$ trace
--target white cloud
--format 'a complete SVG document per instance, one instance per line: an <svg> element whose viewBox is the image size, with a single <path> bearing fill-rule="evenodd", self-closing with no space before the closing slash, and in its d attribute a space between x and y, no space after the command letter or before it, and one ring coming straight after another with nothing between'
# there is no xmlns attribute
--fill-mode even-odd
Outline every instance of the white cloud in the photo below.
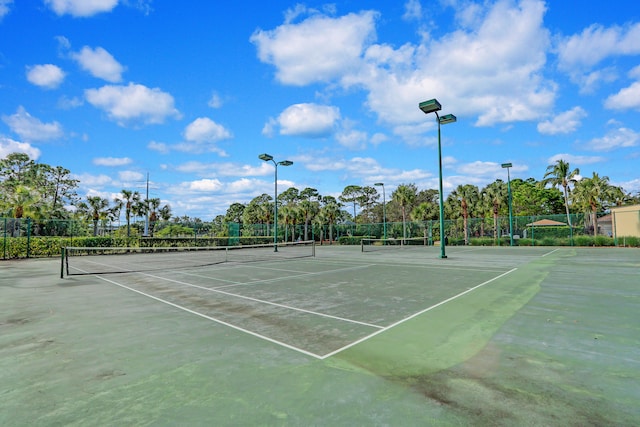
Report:
<svg viewBox="0 0 640 427"><path fill-rule="evenodd" d="M59 99L57 104L59 108L63 109L64 110L68 110L82 106L84 104L84 100L82 98L74 97L70 98L66 96L61 96Z"/></svg>
<svg viewBox="0 0 640 427"><path fill-rule="evenodd" d="M96 175L86 173L82 174L71 174L73 178L79 180L83 187L102 187L113 184L113 179L107 175L104 174Z"/></svg>
<svg viewBox="0 0 640 427"><path fill-rule="evenodd" d="M101 47L93 49L85 45L79 52L71 54L71 57L78 62L82 69L86 70L94 76L112 83L117 83L122 81L122 75L124 68L110 53Z"/></svg>
<svg viewBox="0 0 640 427"><path fill-rule="evenodd" d="M242 165L235 163L206 163L195 161L192 161L176 166L175 170L184 173L194 173L203 176L209 175L224 176L264 176L273 174L273 168L270 163L260 162L258 166L246 165Z"/></svg>
<svg viewBox="0 0 640 427"><path fill-rule="evenodd" d="M63 134L62 125L56 121L49 123L44 123L32 116L20 105L15 114L8 116L2 116L2 120L10 127L12 131L18 135L23 139L30 142L37 141L42 141L60 138Z"/></svg>
<svg viewBox="0 0 640 427"><path fill-rule="evenodd" d="M640 81L634 82L631 86L621 89L618 93L608 97L605 102L605 107L609 109L618 110L635 109L640 111Z"/></svg>
<svg viewBox="0 0 640 427"><path fill-rule="evenodd" d="M250 39L257 47L260 60L275 66L277 79L284 84L303 85L319 81L328 82L360 64L360 57L366 44L375 38L375 20L378 14L368 10L357 14L353 13L337 18L333 18L318 14L310 17L298 24L286 23L271 31L257 30Z"/></svg>
<svg viewBox="0 0 640 427"><path fill-rule="evenodd" d="M611 82L617 78L617 73L614 67L608 67L598 70L591 70L606 59L612 57L636 55L640 53L640 22L632 25L605 27L599 24L594 24L585 29L579 34L572 35L561 40L557 47L559 63L558 67L569 74L572 81L579 85L582 93L591 93L599 82Z"/></svg>
<svg viewBox="0 0 640 427"><path fill-rule="evenodd" d="M13 0L0 0L0 19L1 21L3 17L8 14L10 10L9 6L13 3Z"/></svg>
<svg viewBox="0 0 640 427"><path fill-rule="evenodd" d="M106 166L110 167L117 166L122 166L127 165L132 163L132 159L127 157L120 158L112 157L99 157L93 159L93 164L100 166Z"/></svg>
<svg viewBox="0 0 640 427"><path fill-rule="evenodd" d="M314 138L325 137L333 133L340 118L340 112L337 107L321 105L309 103L295 104L288 107L281 113L275 122L269 122L272 126L276 124L280 126L280 134L291 136L301 136Z"/></svg>
<svg viewBox="0 0 640 427"><path fill-rule="evenodd" d="M474 162L463 164L457 167L456 170L459 173L474 175L486 175L495 174L501 167L499 163L493 162L474 161Z"/></svg>
<svg viewBox="0 0 640 427"><path fill-rule="evenodd" d="M419 0L407 0L404 5L405 11L403 15L403 19L408 20L419 20L422 16L422 8L421 4Z"/></svg>
<svg viewBox="0 0 640 427"><path fill-rule="evenodd" d="M147 146L147 148L153 151L156 151L161 153L166 154L170 152L170 147L165 143L153 141L150 141Z"/></svg>
<svg viewBox="0 0 640 427"><path fill-rule="evenodd" d="M599 24L594 24L585 29L581 33L565 38L558 46L559 67L564 70L571 71L577 69L593 67L604 59L610 56L629 55L636 55L640 53L640 22L626 27L614 26L607 28Z"/></svg>
<svg viewBox="0 0 640 427"><path fill-rule="evenodd" d="M337 142L343 146L352 150L358 150L365 149L367 144L367 133L363 131L360 131L352 129L347 129L341 131L336 134L336 138Z"/></svg>
<svg viewBox="0 0 640 427"><path fill-rule="evenodd" d="M461 28L438 39L428 39L421 45L416 46L407 44L396 49L386 46L375 45L369 48L365 56L366 65L360 73L346 76L341 80L346 86L357 85L364 87L369 91L367 104L383 121L400 127L393 132L411 137L412 133L401 127L408 124L416 125L428 120L418 108L418 102L434 97L443 104L443 113L451 111L458 115L479 115L476 125L483 126L536 119L544 115L554 104L556 87L554 83L543 78L542 74L550 41L548 31L543 27L544 2L531 0L514 5L510 2L496 2L484 15L474 14L475 21L467 24L472 28ZM517 27L504 23L518 22Z"/></svg>
<svg viewBox="0 0 640 427"><path fill-rule="evenodd" d="M580 107L575 107L572 109L554 116L552 120L545 121L538 124L537 128L539 133L550 135L561 134L559 133L565 134L573 132L581 125L581 119L585 118L587 115L586 111Z"/></svg>
<svg viewBox="0 0 640 427"><path fill-rule="evenodd" d="M109 12L117 6L119 0L44 0L45 4L47 5L59 16L67 14L77 17L87 17L104 12Z"/></svg>
<svg viewBox="0 0 640 427"><path fill-rule="evenodd" d="M120 180L127 183L138 182L144 181L145 177L142 173L135 171L121 171L117 173Z"/></svg>
<svg viewBox="0 0 640 427"><path fill-rule="evenodd" d="M0 158L4 158L9 154L18 152L27 154L31 159L36 160L39 158L41 153L39 149L35 147L28 143L16 141L14 140L0 135Z"/></svg>
<svg viewBox="0 0 640 427"><path fill-rule="evenodd" d="M174 100L171 95L156 88L152 89L139 84L130 83L126 86L116 85L109 85L96 89L85 90L85 97L92 105L105 111L112 120L123 126L130 121L139 120L146 124L159 124L164 122L167 117L179 118L180 114L174 106Z"/></svg>
<svg viewBox="0 0 640 427"><path fill-rule="evenodd" d="M599 151L610 151L619 148L623 148L634 147L640 145L640 133L635 132L634 130L623 127L610 130L605 136L599 138L595 138L586 144L585 148L590 150Z"/></svg>
<svg viewBox="0 0 640 427"><path fill-rule="evenodd" d="M550 157L547 161L548 164L553 164L560 160L567 162L572 165L584 165L602 162L606 160L604 157L596 156L590 156L576 155L565 153L561 153Z"/></svg>
<svg viewBox="0 0 640 427"><path fill-rule="evenodd" d="M56 88L61 84L65 77L65 73L58 66L51 64L41 64L43 65L28 66L26 75L29 82L35 85L48 89Z"/></svg>
<svg viewBox="0 0 640 427"><path fill-rule="evenodd" d="M202 117L196 119L186 127L184 134L186 140L199 143L206 142L215 142L232 138L232 133L223 126L206 117Z"/></svg>
<svg viewBox="0 0 640 427"><path fill-rule="evenodd" d="M208 106L216 109L221 108L223 104L223 100L222 99L218 93L214 92L208 102Z"/></svg>
<svg viewBox="0 0 640 427"><path fill-rule="evenodd" d="M189 188L190 190L202 192L209 192L218 191L222 188L222 184L219 180L215 179L201 179L203 180L194 181L190 183Z"/></svg>
<svg viewBox="0 0 640 427"><path fill-rule="evenodd" d="M435 96L444 106L443 113L451 111L459 116L479 115L476 125L482 126L540 119L554 106L557 88L555 82L545 79L543 73L550 44L550 33L544 26L545 3L540 0L525 0L520 2L500 1L483 10L472 4L460 4L458 8L459 28L439 38L425 37L421 45L405 44L397 47L372 43L375 33L376 12L365 12L337 17L315 15L297 24L287 22L271 31L257 31L252 37L262 61L274 65L277 78L283 83L301 85L319 82L335 83L347 89L358 88L367 91L367 105L378 117L380 121L394 126L393 132L408 141L417 141L418 133L433 126L423 126L427 120L417 107L420 102ZM264 135L273 133L275 122L268 122L263 130ZM333 33L338 38L350 36L351 42L337 43ZM315 53L310 60L310 51Z"/></svg>

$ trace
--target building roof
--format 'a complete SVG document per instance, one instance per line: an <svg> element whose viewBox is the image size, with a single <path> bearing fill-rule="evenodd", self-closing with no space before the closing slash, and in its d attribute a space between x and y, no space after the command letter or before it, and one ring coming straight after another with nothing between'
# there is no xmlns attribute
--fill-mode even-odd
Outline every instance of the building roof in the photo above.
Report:
<svg viewBox="0 0 640 427"><path fill-rule="evenodd" d="M566 223L548 219L541 219L543 220L539 220L532 223L526 224L529 227L534 226L532 227L547 226L567 226L567 224Z"/></svg>

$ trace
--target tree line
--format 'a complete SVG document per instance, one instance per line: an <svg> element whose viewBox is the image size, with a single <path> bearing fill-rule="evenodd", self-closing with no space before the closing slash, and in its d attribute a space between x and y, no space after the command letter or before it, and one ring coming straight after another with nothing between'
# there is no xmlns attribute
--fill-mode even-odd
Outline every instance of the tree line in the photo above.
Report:
<svg viewBox="0 0 640 427"><path fill-rule="evenodd" d="M88 196L83 199L77 196L78 180L71 178L70 170L35 162L25 153L12 153L0 161L0 216L12 218L53 219L85 219L93 221L93 230L96 235L99 221L116 221L124 214L128 236L130 231L132 217L149 217L150 235L157 221L189 222L203 224L214 230L222 230L227 223L262 224L268 229L274 222L274 201L271 195L264 193L245 203L232 203L224 215L218 215L208 224L199 219L186 216L173 217L169 204L162 206L159 198L144 199L138 191L123 189L120 196L111 201L98 196ZM398 185L382 204L380 200L381 194L376 187L384 187L383 182L373 186L347 185L338 197L328 195L324 196L315 188L289 188L278 195L278 223L293 229L298 225L302 230L299 237L308 240L310 227L314 225L329 225L329 238L333 240L333 225L348 223L360 224L390 222L402 222L405 237L406 221L425 221L439 219L438 191L434 189L419 189L412 183ZM594 234L598 231L597 214L614 206L640 203L640 194L633 195L610 183L609 177L593 173L591 177L579 179L580 169L572 169L567 161L559 160L548 167L542 179L514 179L510 181L513 215L520 216L566 214L569 227L572 213L585 213ZM508 214L508 182L498 179L482 188L469 184L459 185L444 200L445 219L462 219L466 237L469 218L493 218L494 238L498 231L498 218Z"/></svg>
<svg viewBox="0 0 640 427"><path fill-rule="evenodd" d="M79 181L72 178L69 170L59 166L53 167L43 163L37 163L24 153L12 153L0 161L0 216L14 219L30 218L36 221L56 219L60 220L75 219L85 219L93 221L93 233L97 235L99 221L117 221L124 211L126 222L127 237L130 235L130 222L132 216L149 216L151 228L160 219L171 219L171 209L169 205L162 206L159 198L143 199L139 192L125 189L121 190L121 196L111 201L99 196L87 196L84 200L77 195Z"/></svg>

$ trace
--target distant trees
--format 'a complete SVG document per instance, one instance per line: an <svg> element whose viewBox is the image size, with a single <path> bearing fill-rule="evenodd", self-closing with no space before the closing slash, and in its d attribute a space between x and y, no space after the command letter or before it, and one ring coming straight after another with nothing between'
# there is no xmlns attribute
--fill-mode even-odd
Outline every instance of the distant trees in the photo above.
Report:
<svg viewBox="0 0 640 427"><path fill-rule="evenodd" d="M75 202L77 197L76 191L79 181L70 177L70 171L59 166L54 167L49 165L35 162L25 153L12 153L0 160L0 216L16 218L49 219L53 218L62 219L70 217L70 211L64 208Z"/></svg>
<svg viewBox="0 0 640 427"><path fill-rule="evenodd" d="M37 163L24 153L13 153L0 160L0 216L17 219L28 218L35 220L82 218L91 221L94 236L100 234L100 224L119 219L121 213L126 221L126 235L131 236L132 217L139 232L140 222L136 218L147 217L149 223L148 234L153 235L161 229L160 221L189 222L197 229L225 233L229 223L263 224L262 233L269 236L274 219L274 203L278 202L278 221L287 239L311 238L311 233L326 235L333 240L337 226L348 222L352 225L347 232L370 232L357 224L402 222L402 237L408 237L409 220L420 222L439 219L439 195L436 189L419 189L412 183L398 185L386 199L384 208L380 202L381 195L376 187L352 184L345 186L341 193L333 195L322 195L318 189L308 187L301 190L291 187L280 193L276 202L266 192L245 203L231 203L225 214L217 216L206 224L201 219L184 216L172 216L171 206L161 204L161 200L157 198L144 199L138 191L125 189L113 200L94 194L82 199L77 194L79 182L63 167ZM579 168L573 168L562 158L547 167L540 182L533 178L511 180L512 205L514 216L526 216L560 214L566 215L569 226L575 226L571 214L585 213L585 228L598 232L598 214L614 206L640 203L640 193L634 196L611 184L609 178L594 172L591 177L581 178ZM444 207L446 220L456 220L455 226L463 228L466 244L472 231L484 235L484 224L493 222L493 236L498 239L500 227L499 219L508 213L507 183L498 179L481 188L467 184L459 185L447 196ZM472 218L481 218L479 228ZM397 237L400 233L397 227L393 232Z"/></svg>

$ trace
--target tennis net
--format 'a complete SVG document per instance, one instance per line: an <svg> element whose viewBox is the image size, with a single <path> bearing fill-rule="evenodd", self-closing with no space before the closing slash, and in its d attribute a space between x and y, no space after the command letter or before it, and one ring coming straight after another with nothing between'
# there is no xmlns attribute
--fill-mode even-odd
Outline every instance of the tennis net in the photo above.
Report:
<svg viewBox="0 0 640 427"><path fill-rule="evenodd" d="M361 241L361 248L362 252L369 252L383 250L405 248L412 248L428 246L428 239L420 237L418 238L394 239L386 239L364 238Z"/></svg>
<svg viewBox="0 0 640 427"><path fill-rule="evenodd" d="M192 268L204 267L224 263L242 263L264 261L274 261L315 256L315 241L302 241L298 242L278 243L277 252L272 244L225 246L197 247L65 247L62 251L61 278L65 275L123 273Z"/></svg>

